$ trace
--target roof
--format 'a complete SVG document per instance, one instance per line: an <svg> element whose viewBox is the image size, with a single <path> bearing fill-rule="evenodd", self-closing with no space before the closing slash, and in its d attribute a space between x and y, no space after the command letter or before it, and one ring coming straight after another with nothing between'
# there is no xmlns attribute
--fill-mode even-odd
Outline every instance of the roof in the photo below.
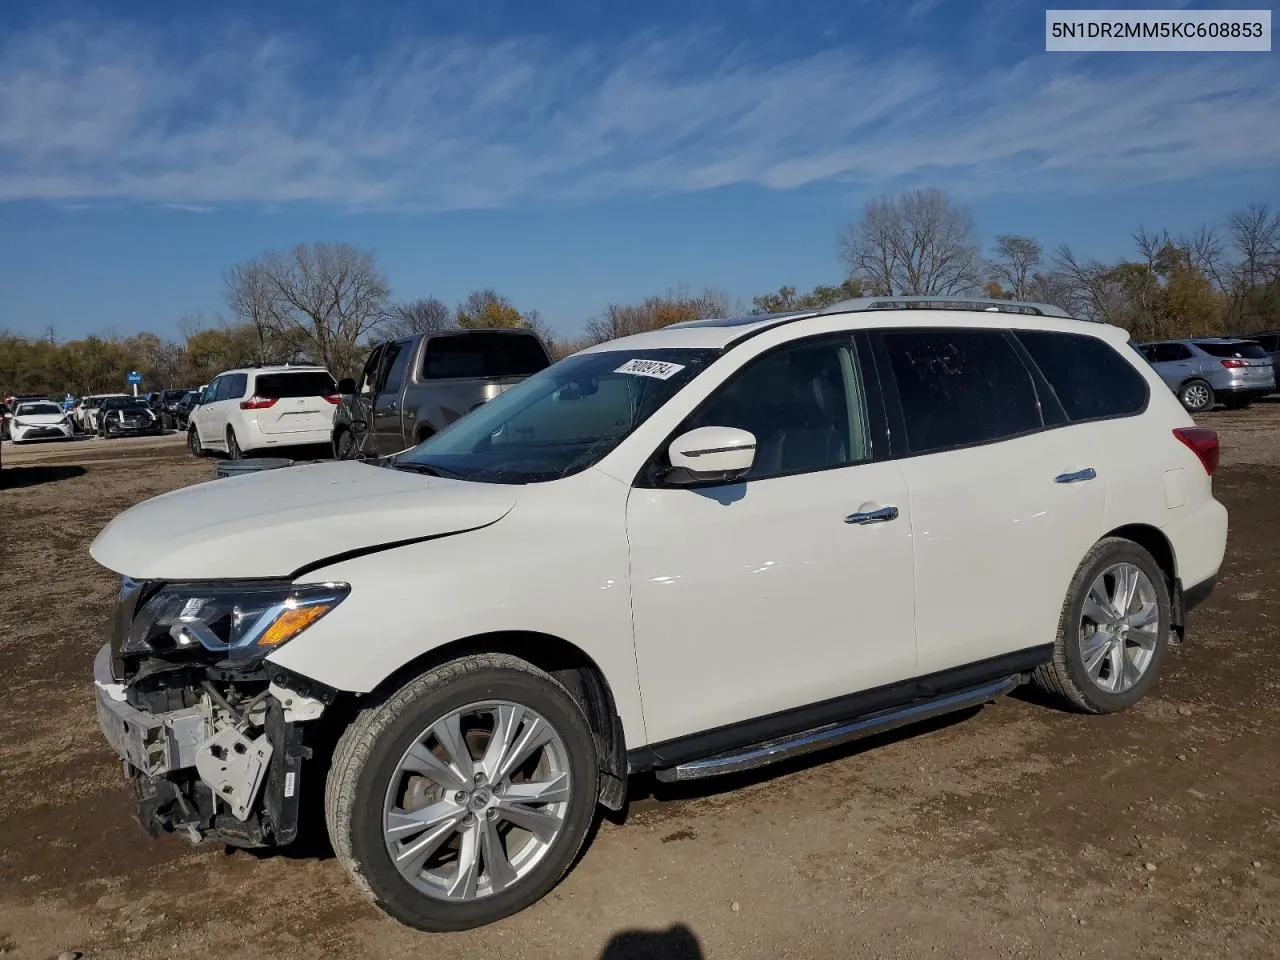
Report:
<svg viewBox="0 0 1280 960"><path fill-rule="evenodd" d="M1063 308L1032 302L938 297L882 297L843 301L818 310L778 314L762 314L684 322L598 344L582 352L664 349L724 349L741 340L783 325L796 325L796 336L809 332L818 333L824 330L900 326L1010 327L1085 332L1123 341L1129 337L1125 332L1105 324L1073 318ZM896 314L891 319L884 316L887 311Z"/></svg>
<svg viewBox="0 0 1280 960"><path fill-rule="evenodd" d="M1189 337L1162 339L1139 342L1140 346L1163 344L1172 344L1221 343L1225 344L1251 342L1249 336L1239 337L1222 337L1206 336L1204 337Z"/></svg>
<svg viewBox="0 0 1280 960"><path fill-rule="evenodd" d="M289 372L328 372L326 367L314 364L276 364L272 365L259 365L229 369L221 372L218 376L222 376L234 373L266 373Z"/></svg>

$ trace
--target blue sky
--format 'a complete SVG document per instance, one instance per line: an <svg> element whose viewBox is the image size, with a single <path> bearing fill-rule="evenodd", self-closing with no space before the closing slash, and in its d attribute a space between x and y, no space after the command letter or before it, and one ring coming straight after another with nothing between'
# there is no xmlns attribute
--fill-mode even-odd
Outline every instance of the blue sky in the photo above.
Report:
<svg viewBox="0 0 1280 960"><path fill-rule="evenodd" d="M373 249L398 298L434 295L453 303L475 287L494 286L568 335L602 307L680 286L717 286L742 299L780 287L839 281L836 236L869 197L921 185L941 186L973 209L984 237L1015 231L1104 258L1124 254L1135 227L1188 229L1253 200L1280 203L1280 54L1045 54L1044 5L998 0L827 0L607 3L576 0L452 3L327 0L197 3L192 0L3 0L0 20L0 329L68 338L99 332L176 334L181 316L222 310L220 270L242 258L305 240L340 240Z"/></svg>

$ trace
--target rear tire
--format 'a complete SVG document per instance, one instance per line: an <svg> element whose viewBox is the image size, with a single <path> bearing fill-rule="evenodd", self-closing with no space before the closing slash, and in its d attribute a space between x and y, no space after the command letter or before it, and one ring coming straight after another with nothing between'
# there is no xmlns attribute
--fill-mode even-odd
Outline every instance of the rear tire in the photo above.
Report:
<svg viewBox="0 0 1280 960"><path fill-rule="evenodd" d="M235 461L240 460L244 458L244 454L239 445L234 430L228 426L226 437L226 443L228 459Z"/></svg>
<svg viewBox="0 0 1280 960"><path fill-rule="evenodd" d="M1185 408L1193 414L1206 412L1213 407L1215 400L1214 392L1209 383L1203 380L1195 379L1184 383L1177 391L1178 398Z"/></svg>
<svg viewBox="0 0 1280 960"><path fill-rule="evenodd" d="M426 931L462 930L490 923L529 907L555 886L578 854L595 814L599 765L592 736L581 707L558 681L525 661L507 655L481 654L452 661L423 674L361 711L338 741L325 788L326 823L337 857L359 885L383 910L404 924ZM499 714L493 713L491 724L473 722L488 711L508 710L509 734L491 762L490 748L499 728ZM406 813L435 807L435 817L417 819L417 831L405 829ZM402 861L427 848L432 851L403 873L393 859L392 847ZM388 826L399 824L398 839L389 839ZM520 747L528 737L538 742L525 753ZM474 866L465 878L460 865L466 861ZM555 789L554 800L539 799Z"/></svg>
<svg viewBox="0 0 1280 960"><path fill-rule="evenodd" d="M344 429L336 435L333 446L335 460L353 460L357 458L358 446L354 433L350 430Z"/></svg>
<svg viewBox="0 0 1280 960"><path fill-rule="evenodd" d="M1171 626L1171 600L1166 576L1149 552L1130 540L1112 537L1099 541L1084 558L1071 582L1061 614L1052 661L1037 668L1032 679L1040 687L1081 711L1097 714L1113 713L1129 708L1145 696L1156 681L1166 652ZM1131 598L1127 604L1114 601L1121 593ZM1133 588L1126 587L1131 577Z"/></svg>

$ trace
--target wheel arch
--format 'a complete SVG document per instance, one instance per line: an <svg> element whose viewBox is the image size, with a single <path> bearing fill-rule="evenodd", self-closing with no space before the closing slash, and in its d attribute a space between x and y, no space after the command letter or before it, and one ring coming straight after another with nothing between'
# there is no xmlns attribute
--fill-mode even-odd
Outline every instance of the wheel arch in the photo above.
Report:
<svg viewBox="0 0 1280 960"><path fill-rule="evenodd" d="M407 662L384 679L368 696L385 696L416 677L444 663L474 654L499 653L517 657L548 673L566 688L583 709L594 739L599 763L599 802L611 810L620 810L625 803L627 770L625 736L611 688L603 672L591 657L575 644L554 635L532 631L503 631L479 634L459 639L432 649Z"/></svg>
<svg viewBox="0 0 1280 960"><path fill-rule="evenodd" d="M1185 613L1181 584L1178 574L1176 555L1172 544L1163 531L1153 525L1135 523L1118 527L1107 533L1105 537L1126 539L1142 547L1150 553L1164 574L1172 603L1172 624L1176 636L1181 639L1185 626Z"/></svg>

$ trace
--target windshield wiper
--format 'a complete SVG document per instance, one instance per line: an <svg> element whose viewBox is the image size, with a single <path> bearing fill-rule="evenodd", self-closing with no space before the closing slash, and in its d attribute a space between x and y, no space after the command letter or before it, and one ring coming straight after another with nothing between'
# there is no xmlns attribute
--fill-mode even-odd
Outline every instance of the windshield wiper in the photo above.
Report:
<svg viewBox="0 0 1280 960"><path fill-rule="evenodd" d="M392 461L387 465L394 469L403 470L441 478L460 479L460 474L436 466L410 461Z"/></svg>

